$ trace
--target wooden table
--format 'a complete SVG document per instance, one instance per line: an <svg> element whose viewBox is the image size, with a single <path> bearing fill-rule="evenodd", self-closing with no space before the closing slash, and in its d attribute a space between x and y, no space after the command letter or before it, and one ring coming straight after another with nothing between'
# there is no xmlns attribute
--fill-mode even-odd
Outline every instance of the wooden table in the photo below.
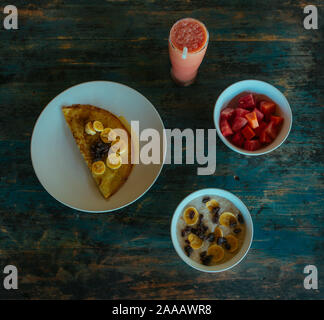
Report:
<svg viewBox="0 0 324 320"><path fill-rule="evenodd" d="M319 17L319 30L304 30L303 23L305 2L298 0L248 1L230 0L206 1L148 1L133 0L115 1L85 0L25 1L15 0L19 15L19 30L0 30L0 109L1 158L0 211L0 275L7 264L16 265L19 271L19 290L2 289L0 278L0 298L48 299L126 299L324 299L324 228L323 195L324 187L323 144L324 68L323 15ZM166 165L156 183L142 198L126 208L111 214L85 214L65 207L47 193L36 178L30 159L30 140L35 121L46 104L59 93L72 85L92 80L108 80L123 83L139 91L152 102L160 114L167 128L213 128L212 111L217 97L226 86L243 79L260 79L275 85L287 96L293 111L293 127L288 139L279 149L266 156L246 157L233 152L217 139L217 172L212 176L196 176L196 165ZM224 188L239 196L249 208L253 217L255 234L251 250L243 262L231 270L218 274L206 274L193 270L180 260L173 248L170 238L170 221L177 204L189 193L205 187ZM203 20L210 33L210 43L196 84L189 88L179 88L170 80L167 42L169 29L176 20L187 15ZM319 290L305 290L303 268L311 263L318 267ZM324 9L323 1L312 1L322 14Z"/></svg>

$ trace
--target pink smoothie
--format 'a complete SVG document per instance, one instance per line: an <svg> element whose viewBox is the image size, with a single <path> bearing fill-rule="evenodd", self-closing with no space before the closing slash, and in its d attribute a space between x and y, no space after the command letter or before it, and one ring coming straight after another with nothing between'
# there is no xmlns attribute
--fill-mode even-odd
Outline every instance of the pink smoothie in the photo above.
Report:
<svg viewBox="0 0 324 320"><path fill-rule="evenodd" d="M177 21L170 30L169 43L169 53L172 66L171 75L176 82L182 85L188 85L194 82L197 73L206 51L208 43L208 32L205 26L198 20L191 18L187 18ZM186 47L187 53L184 52Z"/></svg>

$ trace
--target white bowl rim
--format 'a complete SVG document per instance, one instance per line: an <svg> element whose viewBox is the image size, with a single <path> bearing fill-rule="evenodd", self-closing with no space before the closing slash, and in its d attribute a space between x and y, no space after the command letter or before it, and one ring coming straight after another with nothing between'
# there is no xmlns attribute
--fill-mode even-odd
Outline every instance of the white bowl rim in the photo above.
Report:
<svg viewBox="0 0 324 320"><path fill-rule="evenodd" d="M216 188L207 188L203 189L197 190L188 195L179 203L174 212L172 217L170 230L172 243L175 250L179 257L188 265L196 270L208 273L216 273L226 271L234 267L240 263L245 258L251 247L253 240L254 233L253 222L252 217L248 209L241 199L232 193L224 189ZM185 255L181 247L180 247L176 232L177 228L177 224L179 217L176 217L176 212L178 211L179 207L202 195L207 194L213 194L217 195L219 192L223 193L222 197L223 197L229 200L224 194L228 195L238 201L245 211L244 215L248 216L250 221L251 235L247 248L241 258L234 263L227 267L219 270L214 270L208 269L208 266L204 266L194 261ZM215 267L214 265L209 268Z"/></svg>
<svg viewBox="0 0 324 320"><path fill-rule="evenodd" d="M213 114L213 119L218 135L221 139L225 145L234 151L244 155L251 156L255 156L264 155L269 153L280 147L285 141L289 135L292 127L293 117L291 108L289 103L287 99L283 93L277 88L271 84L267 82L261 80L253 79L248 79L244 80L240 80L226 87L220 94L217 99L215 103ZM249 82L253 83L254 82L263 84L269 87L283 97L284 100L287 104L291 120L289 126L286 136L282 139L280 143L277 144L272 148L266 151L262 151L261 152L262 148L258 150L254 151L248 151L237 147L227 140L222 134L219 127L219 123L216 120L216 107L217 103L220 98L227 90L233 86L245 82Z"/></svg>
<svg viewBox="0 0 324 320"><path fill-rule="evenodd" d="M165 135L165 127L162 119L160 115L153 104L142 94L136 90L124 84L112 81L104 80L91 80L93 81L88 81L76 84L64 90L51 99L43 109L38 116L32 131L32 136L30 144L30 150L31 160L34 172L37 178L44 189L57 201L65 206L78 211L82 212L96 214L94 213L102 214L116 211L126 207L132 204L146 194L151 188L159 177L165 163L167 147L166 143L167 139L164 139L163 156L163 160L160 168L155 178L149 186L143 193L133 200L117 208L105 210L95 211L88 210L77 208L58 199L44 186L39 177L35 169L33 158L32 149L34 133L36 127L43 113L50 103L58 97L58 96L75 87L92 83L111 83L125 87L135 92L141 96L148 101L151 106L161 122L163 129L163 135Z"/></svg>

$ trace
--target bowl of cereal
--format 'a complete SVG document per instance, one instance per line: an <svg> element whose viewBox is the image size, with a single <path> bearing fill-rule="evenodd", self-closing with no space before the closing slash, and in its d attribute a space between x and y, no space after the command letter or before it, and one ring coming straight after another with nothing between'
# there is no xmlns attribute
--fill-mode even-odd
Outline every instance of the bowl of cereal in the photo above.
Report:
<svg viewBox="0 0 324 320"><path fill-rule="evenodd" d="M190 266L198 270L205 272L218 272L225 271L240 263L249 251L253 237L253 222L249 211L242 201L233 194L225 190L210 188L200 190L192 193L182 200L176 209L173 216L171 224L171 237L175 250L182 260Z"/></svg>

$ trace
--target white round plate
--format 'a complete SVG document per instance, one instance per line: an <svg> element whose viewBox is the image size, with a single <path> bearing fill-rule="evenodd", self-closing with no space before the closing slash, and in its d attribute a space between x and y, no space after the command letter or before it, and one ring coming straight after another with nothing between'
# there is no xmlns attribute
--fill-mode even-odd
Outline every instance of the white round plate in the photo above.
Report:
<svg viewBox="0 0 324 320"><path fill-rule="evenodd" d="M32 163L36 174L43 187L58 201L74 209L87 212L103 212L112 211L127 206L143 195L153 184L161 172L166 152L166 144L160 143L160 151L161 159L160 164L153 164L145 165L140 163L135 165L126 183L112 196L108 199L104 198L99 191L67 125L61 109L64 106L75 104L90 104L107 110L118 116L123 116L129 123L133 120L139 120L140 132L147 128L153 128L158 131L162 142L165 133L163 123L158 113L152 104L140 93L122 84L105 81L94 81L80 84L72 87L61 93L50 102L41 113L34 127L31 144L31 153Z"/></svg>
<svg viewBox="0 0 324 320"><path fill-rule="evenodd" d="M242 201L235 195L223 189L210 188L208 189L202 189L190 194L180 202L174 213L171 224L171 237L174 248L181 259L190 266L200 271L213 273L225 271L235 266L243 260L250 248L253 238L253 222L249 211ZM222 197L228 200L239 210L243 217L246 229L244 241L240 249L233 258L221 264L210 266L206 266L196 262L186 255L179 241L179 233L177 226L179 219L188 203L197 198L206 195L211 196L215 195L216 196Z"/></svg>

